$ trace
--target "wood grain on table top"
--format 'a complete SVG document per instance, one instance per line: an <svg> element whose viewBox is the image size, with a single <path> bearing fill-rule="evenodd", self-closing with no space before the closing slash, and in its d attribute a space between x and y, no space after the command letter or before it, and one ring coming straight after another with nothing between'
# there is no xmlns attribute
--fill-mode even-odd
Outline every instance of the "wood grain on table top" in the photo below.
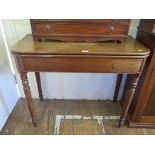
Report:
<svg viewBox="0 0 155 155"><path fill-rule="evenodd" d="M109 42L91 43L79 43L75 42L71 43L65 42L44 42L34 41L31 35L29 34L28 34L16 44L12 47L12 53L19 54L31 54L35 55L40 54L50 54L54 55L65 54L73 55L71 54L83 55L81 54L90 55L129 55L144 56L149 54L150 50L140 43L131 37L129 36L124 43L112 42L113 43Z"/></svg>

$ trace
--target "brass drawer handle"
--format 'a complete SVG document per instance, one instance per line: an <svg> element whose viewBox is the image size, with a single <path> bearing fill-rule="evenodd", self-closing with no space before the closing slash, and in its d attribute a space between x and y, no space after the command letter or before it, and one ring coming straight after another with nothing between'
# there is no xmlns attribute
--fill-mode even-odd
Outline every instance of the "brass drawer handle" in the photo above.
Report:
<svg viewBox="0 0 155 155"><path fill-rule="evenodd" d="M112 34L115 28L113 27L115 26L111 26L109 29L109 33Z"/></svg>
<svg viewBox="0 0 155 155"><path fill-rule="evenodd" d="M45 28L46 31L50 31L51 29L52 28L48 25L46 25Z"/></svg>

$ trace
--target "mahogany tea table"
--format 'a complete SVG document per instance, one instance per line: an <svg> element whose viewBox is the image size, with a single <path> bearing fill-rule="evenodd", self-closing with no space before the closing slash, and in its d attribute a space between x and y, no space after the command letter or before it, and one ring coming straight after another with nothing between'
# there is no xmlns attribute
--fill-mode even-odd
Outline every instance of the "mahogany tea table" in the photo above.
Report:
<svg viewBox="0 0 155 155"><path fill-rule="evenodd" d="M150 50L131 37L128 36L125 41L121 43L113 42L84 43L74 42L67 42L49 41L51 42L43 41L45 42L34 41L32 35L27 35L16 44L12 48L12 53L13 53L17 68L20 74L25 94L28 104L28 106L34 126L38 125L37 124L37 118L34 107L30 89L27 77L27 72L35 72L36 77L38 86L39 94L41 101L43 100L40 77L39 72L64 72L103 73L115 73L122 74L124 73L130 75L130 81L128 85L125 100L122 104L122 109L119 122L119 127L124 124L135 90L147 58L150 52Z"/></svg>

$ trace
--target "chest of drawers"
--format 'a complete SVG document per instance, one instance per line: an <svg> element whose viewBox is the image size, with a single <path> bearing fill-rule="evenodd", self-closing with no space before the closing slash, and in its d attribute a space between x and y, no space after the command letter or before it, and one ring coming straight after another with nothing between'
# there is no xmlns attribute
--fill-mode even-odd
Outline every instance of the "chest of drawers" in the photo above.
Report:
<svg viewBox="0 0 155 155"><path fill-rule="evenodd" d="M42 19L43 20L35 19L31 19L32 34L34 39L35 40L48 39L52 40L56 40L68 42L93 42L109 40L114 40L123 41L125 40L127 36L130 23L130 20L126 19L90 19L76 19L72 20L66 19L61 20L60 18L59 20L53 19L48 20Z"/></svg>

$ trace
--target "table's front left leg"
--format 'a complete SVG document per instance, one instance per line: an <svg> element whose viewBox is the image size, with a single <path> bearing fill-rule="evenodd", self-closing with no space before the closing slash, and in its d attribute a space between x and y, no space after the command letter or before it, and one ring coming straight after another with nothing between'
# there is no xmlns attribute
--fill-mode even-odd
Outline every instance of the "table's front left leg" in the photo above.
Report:
<svg viewBox="0 0 155 155"><path fill-rule="evenodd" d="M25 96L27 100L28 106L31 116L33 125L36 126L37 124L36 114L35 114L33 102L30 89L27 76L27 72L20 72L20 74L22 82L25 95Z"/></svg>
<svg viewBox="0 0 155 155"><path fill-rule="evenodd" d="M129 75L130 80L129 82L129 86L127 92L125 96L125 102L122 106L122 111L120 117L119 123L119 127L120 127L124 124L126 117L127 114L131 103L135 92L135 90L137 86L140 76L140 74L131 74L133 75Z"/></svg>

